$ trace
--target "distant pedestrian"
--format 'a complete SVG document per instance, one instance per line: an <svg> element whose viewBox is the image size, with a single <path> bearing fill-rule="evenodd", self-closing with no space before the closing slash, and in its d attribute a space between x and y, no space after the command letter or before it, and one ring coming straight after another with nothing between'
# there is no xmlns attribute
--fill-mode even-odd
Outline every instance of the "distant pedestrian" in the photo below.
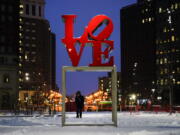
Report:
<svg viewBox="0 0 180 135"><path fill-rule="evenodd" d="M82 96L80 91L77 91L76 94L75 102L76 104L76 117L78 118L82 118L82 113L84 106L84 97Z"/></svg>

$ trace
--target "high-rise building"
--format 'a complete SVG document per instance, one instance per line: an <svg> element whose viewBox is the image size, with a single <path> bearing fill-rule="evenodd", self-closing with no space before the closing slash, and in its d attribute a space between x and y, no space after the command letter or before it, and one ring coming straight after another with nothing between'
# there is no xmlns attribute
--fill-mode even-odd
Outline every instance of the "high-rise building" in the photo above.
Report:
<svg viewBox="0 0 180 135"><path fill-rule="evenodd" d="M157 89L164 102L164 104L167 104L170 99L168 98L172 98L172 104L176 105L176 104L180 105L180 97L179 99L180 91L180 40L180 25L179 27L180 21L180 1L178 0L167 0L163 1L157 0L156 2L156 6L154 10L156 11L156 63L157 71L156 69L157 77Z"/></svg>
<svg viewBox="0 0 180 135"><path fill-rule="evenodd" d="M98 89L104 91L105 93L106 91L108 95L108 99L106 100L111 100L112 85L112 81L111 74L110 71L107 76L99 77L98 80ZM117 85L118 97L120 95L121 85L121 83L120 72L117 72Z"/></svg>
<svg viewBox="0 0 180 135"><path fill-rule="evenodd" d="M50 27L48 20L45 19L44 15L44 11L45 1L43 0L21 0L21 3L20 8L21 6L20 15L20 23L19 28L20 32L19 34L20 38L19 43L19 84L19 89L22 90L42 90L42 89L46 90L55 89L55 35L51 32Z"/></svg>
<svg viewBox="0 0 180 135"><path fill-rule="evenodd" d="M1 0L0 3L0 110L5 109L13 109L16 103L18 95L18 79L17 81L18 75L18 67L17 69L18 57L17 49L18 45L18 32L19 12L19 4L18 0Z"/></svg>
<svg viewBox="0 0 180 135"><path fill-rule="evenodd" d="M122 93L126 99L124 100L128 101L130 97L131 94L137 94L139 99L148 98L150 98L150 93L149 93L153 87L153 84L155 80L155 39L154 20L153 11L150 11L146 14L142 15L141 9L145 5L134 4L129 6L128 6L121 9L121 63L122 85ZM145 9L145 13L147 10L149 9Z"/></svg>
<svg viewBox="0 0 180 135"><path fill-rule="evenodd" d="M125 7L121 9L121 48L122 60L121 64L122 74L122 88L125 96L131 93L135 93L138 94L139 98L150 99L155 103L169 104L170 100L175 104L180 104L180 101L178 96L180 93L179 89L180 83L179 58L179 52L180 46L179 42L180 34L179 36L180 30L179 26L180 14L180 2L177 0L138 0L138 3Z"/></svg>

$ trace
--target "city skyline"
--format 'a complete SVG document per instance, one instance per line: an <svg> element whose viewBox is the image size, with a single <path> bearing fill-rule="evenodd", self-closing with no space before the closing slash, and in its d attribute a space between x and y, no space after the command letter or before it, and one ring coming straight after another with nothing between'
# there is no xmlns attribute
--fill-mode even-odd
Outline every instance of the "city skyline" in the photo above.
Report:
<svg viewBox="0 0 180 135"><path fill-rule="evenodd" d="M67 14L76 14L77 16L76 23L75 21L74 27L75 31L73 36L77 37L81 36L83 32L85 27L93 17L99 14L104 14L111 18L113 22L114 26L114 30L110 38L110 40L114 40L114 48L115 48L112 54L115 58L115 64L117 67L118 71L120 71L120 15L120 9L125 6L129 5L137 1L136 0L116 1L101 0L97 1L94 0L86 2L88 1L79 0L75 2L71 0L61 1L55 0L52 2L48 0L46 0L45 15L46 18L50 21L50 25L52 30L56 35L57 59L56 71L57 79L57 83L61 91L61 67L64 66L71 66L71 62L63 44L62 44L61 40L64 36L64 24L61 18L62 15ZM78 90L82 90L83 95L84 94L88 94L98 89L98 77L103 76L107 73L81 73L75 72L77 73L68 73L67 78L69 78L67 82L67 83L72 85L67 85L67 94L72 94L76 92ZM88 47L84 50L82 57L80 61L80 66L86 66L90 63L91 59L91 49L92 48ZM87 58L85 54L87 54ZM88 78L86 78L87 76L88 74ZM77 78L78 75L78 80ZM82 84L83 81L83 86Z"/></svg>

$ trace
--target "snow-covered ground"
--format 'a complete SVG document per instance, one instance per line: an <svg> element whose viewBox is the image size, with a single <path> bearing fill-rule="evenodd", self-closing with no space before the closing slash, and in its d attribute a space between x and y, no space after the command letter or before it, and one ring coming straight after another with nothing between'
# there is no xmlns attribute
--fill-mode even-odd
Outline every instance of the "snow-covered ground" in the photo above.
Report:
<svg viewBox="0 0 180 135"><path fill-rule="evenodd" d="M170 115L167 113L157 113L159 114L152 113L148 113L142 112L130 114L129 112L118 113L118 127L108 126L98 126L100 127L94 126L73 126L61 127L61 117L53 116L55 117L46 117L42 116L38 117L0 117L0 135L180 135L180 114L176 114ZM94 112L90 113L84 113L82 119L76 119L74 113L67 113L67 122L76 123L111 123L111 113L103 112Z"/></svg>

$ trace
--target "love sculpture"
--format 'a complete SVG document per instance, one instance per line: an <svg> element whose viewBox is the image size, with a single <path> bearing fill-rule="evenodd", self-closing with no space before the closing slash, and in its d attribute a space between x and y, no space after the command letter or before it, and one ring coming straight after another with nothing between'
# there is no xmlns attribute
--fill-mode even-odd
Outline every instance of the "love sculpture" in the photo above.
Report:
<svg viewBox="0 0 180 135"><path fill-rule="evenodd" d="M78 66L79 62L83 52L84 47L89 43L92 44L93 50L93 63L88 65L91 66L113 66L114 64L114 57L112 56L109 58L109 54L114 48L114 42L108 39L111 34L113 30L113 24L110 18L104 15L98 15L93 18L85 28L84 32L81 37L73 37L74 31L74 24L76 16L77 15L63 15L62 17L65 23L65 36L62 40L62 41L65 45L70 58L73 66ZM104 22L106 25L106 27L97 35L93 35L97 28L101 26ZM75 47L76 43L79 43L80 45L80 50L78 53ZM104 63L102 63L102 57L103 55L105 59L109 59L109 60L108 62ZM102 45L105 44L106 44L106 48L102 53Z"/></svg>
<svg viewBox="0 0 180 135"><path fill-rule="evenodd" d="M74 32L74 24L76 17L76 15L63 15L62 18L65 24L65 36L62 40L65 46L69 56L72 63L72 66L63 66L62 71L62 126L78 126L76 125L83 126L99 126L110 125L117 126L117 74L116 67L114 64L114 58L113 56L109 56L110 52L114 49L114 42L108 39L110 36L113 30L113 24L110 18L104 15L98 15L91 19L91 20L88 25L88 26L85 27L84 32L81 37L75 37L73 36ZM112 122L108 124L84 124L70 123L66 123L65 106L66 106L65 102L66 98L66 71L72 71L70 72L79 71L92 71L107 72L111 72L112 86ZM85 48L87 44L91 44L92 45L93 55L92 63L88 66L78 67L79 62L83 52L84 46ZM106 24L105 28L97 35L94 35L95 31L103 24ZM77 42L80 46L80 50L78 53L76 49ZM102 52L102 48L105 43L106 47ZM107 60L105 61L107 62L103 62L102 57Z"/></svg>

